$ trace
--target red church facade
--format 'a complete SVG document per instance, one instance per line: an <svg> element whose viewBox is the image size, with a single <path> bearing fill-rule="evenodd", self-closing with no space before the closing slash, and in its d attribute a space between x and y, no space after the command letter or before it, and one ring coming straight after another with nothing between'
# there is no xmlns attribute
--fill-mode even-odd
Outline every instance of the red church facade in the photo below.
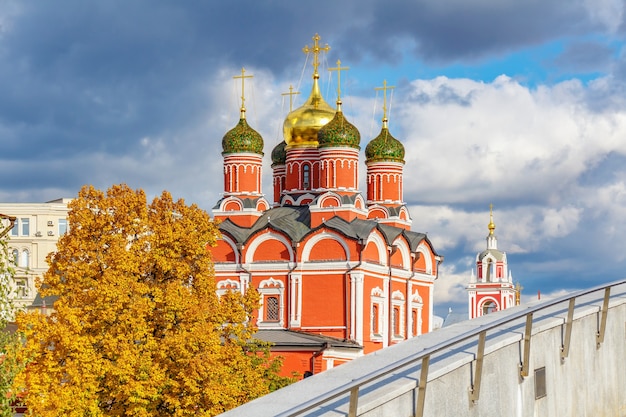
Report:
<svg viewBox="0 0 626 417"><path fill-rule="evenodd" d="M473 270L467 289L468 293L468 310L470 319L515 306L519 303L519 288L514 287L512 275L508 268L507 257L505 252L498 250L492 209L490 207L490 222L488 226L489 232L487 238L487 248L476 255L476 274Z"/></svg>
<svg viewBox="0 0 626 417"><path fill-rule="evenodd" d="M404 146L389 133L386 108L381 133L368 143L365 152L367 171L367 194L363 197L358 188L360 133L343 115L340 96L334 109L325 102L319 90L318 55L329 48L319 46L317 34L312 48L304 48L313 54L313 86L308 100L300 107L290 112L284 121L284 140L272 150L273 202L269 202L261 191L263 138L247 124L243 103L239 124L225 135L222 142L224 162L224 196L213 209L214 218L220 221L221 238L216 247L210 249L213 256L218 293L254 288L261 294L261 306L257 314L258 337L273 343L273 352L284 357L284 372L317 373L362 355L432 330L433 304L433 286L442 257L438 255L425 234L409 230L412 222L403 197Z"/></svg>

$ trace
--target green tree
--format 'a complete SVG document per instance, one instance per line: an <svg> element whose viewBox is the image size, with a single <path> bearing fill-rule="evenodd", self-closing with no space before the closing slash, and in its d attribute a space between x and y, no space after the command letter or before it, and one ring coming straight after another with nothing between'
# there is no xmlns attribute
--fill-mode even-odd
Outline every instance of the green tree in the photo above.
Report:
<svg viewBox="0 0 626 417"><path fill-rule="evenodd" d="M9 320L14 316L15 311L13 303L13 280L15 272L13 265L13 260L10 256L9 252L7 232L11 229L2 226L0 229L0 417L9 417L13 415L12 405L16 399L15 391L11 390L15 375L21 370L20 363L17 359L17 352L20 346L20 340L17 334L8 329Z"/></svg>
<svg viewBox="0 0 626 417"><path fill-rule="evenodd" d="M57 296L53 314L25 313L18 316L18 324L26 339L23 355L28 365L17 377L17 385L27 392L25 402L32 416L195 416L214 415L267 393L273 383L276 364L269 356L266 349L256 349L251 341L255 330L251 318L260 298L254 290L243 295L230 293L218 299L208 245L214 245L219 235L218 229L206 213L194 205L188 207L182 200L174 201L166 191L148 205L143 190L135 191L124 185L117 185L104 192L85 186L70 204L69 220L70 230L58 242L57 251L48 257L50 267L39 287L42 296Z"/></svg>

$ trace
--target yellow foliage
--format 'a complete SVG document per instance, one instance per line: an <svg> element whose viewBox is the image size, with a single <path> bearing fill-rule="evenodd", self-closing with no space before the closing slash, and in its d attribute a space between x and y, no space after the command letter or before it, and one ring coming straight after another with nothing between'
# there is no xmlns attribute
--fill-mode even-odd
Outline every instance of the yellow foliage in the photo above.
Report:
<svg viewBox="0 0 626 417"><path fill-rule="evenodd" d="M166 191L149 205L142 190L135 191L124 185L117 185L104 192L85 186L70 204L69 220L70 231L60 239L57 251L49 256L50 268L40 285L41 296L57 297L52 314L24 313L18 317L18 324L26 339L22 355L28 366L17 378L16 387L27 392L25 402L32 416L193 416L214 415L264 394L269 390L268 369L272 369L272 362L248 343L256 329L251 324L251 313L258 303L258 293L228 294L218 299L207 245L214 245L220 233L207 214L194 205L188 207L182 200L174 201Z"/></svg>

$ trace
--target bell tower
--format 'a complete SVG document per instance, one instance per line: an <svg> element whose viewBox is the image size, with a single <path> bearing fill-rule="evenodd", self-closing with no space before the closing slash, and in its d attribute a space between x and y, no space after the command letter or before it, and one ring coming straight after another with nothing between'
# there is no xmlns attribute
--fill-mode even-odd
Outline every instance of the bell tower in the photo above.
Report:
<svg viewBox="0 0 626 417"><path fill-rule="evenodd" d="M493 205L490 205L490 221L488 225L487 248L476 255L476 271L472 270L470 281L467 287L470 319L496 311L508 308L516 305L516 290L513 283L512 275L508 268L506 253L497 249L497 239L494 232L496 227L493 218Z"/></svg>

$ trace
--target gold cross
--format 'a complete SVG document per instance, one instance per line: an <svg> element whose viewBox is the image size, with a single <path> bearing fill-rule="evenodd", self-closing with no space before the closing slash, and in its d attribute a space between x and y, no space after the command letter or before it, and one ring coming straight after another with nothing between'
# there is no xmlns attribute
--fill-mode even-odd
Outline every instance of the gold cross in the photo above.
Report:
<svg viewBox="0 0 626 417"><path fill-rule="evenodd" d="M520 305L521 297L521 291L524 289L518 281L515 287L515 305Z"/></svg>
<svg viewBox="0 0 626 417"><path fill-rule="evenodd" d="M327 52L331 49L327 43L325 47L320 47L319 44L320 37L317 33L313 38L314 43L311 49L307 44L303 49L303 53L307 54L312 52L314 56L313 62L314 72L314 76L319 75L318 72L319 61L318 57L321 51Z"/></svg>
<svg viewBox="0 0 626 417"><path fill-rule="evenodd" d="M244 104L245 100L244 87L244 82L246 78L253 78L253 75L244 75L246 70L242 67L240 76L233 76L233 79L241 79L242 86L241 89L242 93L241 97L242 103L241 108L243 112L245 109Z"/></svg>
<svg viewBox="0 0 626 417"><path fill-rule="evenodd" d="M290 85L288 93L284 93L280 94L283 96L288 95L290 96L290 113L292 110L293 98L293 94L294 95L300 94L300 92L295 92L293 91L293 87L294 86Z"/></svg>
<svg viewBox="0 0 626 417"><path fill-rule="evenodd" d="M348 70L351 68L347 67L341 67L341 62L339 59L337 62L337 67L333 68L328 68L329 71L337 71L338 75L338 82L337 95L339 101L341 92L340 87L340 75L342 70Z"/></svg>
<svg viewBox="0 0 626 417"><path fill-rule="evenodd" d="M384 95L383 112L383 120L386 122L387 118L386 95L387 89L393 89L396 87L394 86L387 86L387 84L386 80L384 80L383 85L383 87L375 87L375 90L380 91L378 90L382 90Z"/></svg>

